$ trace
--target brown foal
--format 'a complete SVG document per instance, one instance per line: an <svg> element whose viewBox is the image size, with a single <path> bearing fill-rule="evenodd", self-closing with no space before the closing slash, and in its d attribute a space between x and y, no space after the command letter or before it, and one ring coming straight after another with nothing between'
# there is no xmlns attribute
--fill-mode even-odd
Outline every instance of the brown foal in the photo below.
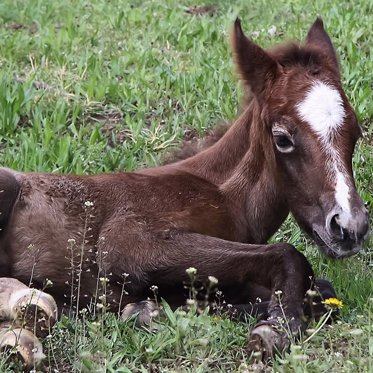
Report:
<svg viewBox="0 0 373 373"><path fill-rule="evenodd" d="M273 348L282 348L287 344L286 333L281 332L281 319L286 318L289 333L296 334L304 328L303 300L307 290L313 287L313 271L305 257L287 242L268 245L267 241L291 212L301 227L315 240L326 255L339 258L357 254L368 233L368 214L356 190L351 163L354 146L361 133L355 114L342 88L338 63L333 44L318 18L309 31L305 43L292 43L265 50L245 37L238 20L234 24L231 40L238 69L248 91L245 106L241 114L219 140L189 158L159 167L140 170L133 173L118 173L87 176L26 173L5 169L0 169L0 251L0 276L14 278L28 285L31 277L35 287L42 287L48 278L54 285L47 290L61 307L69 302L72 289L76 290L74 301L77 307L84 307L97 296L98 279L105 276L107 290L106 305L115 311L131 303L137 303L148 297L150 285L158 285L158 294L176 306L183 303L182 284L188 279L186 268L196 267L199 281L207 281L207 276L216 276L228 302L242 304L253 303L258 295L266 302L266 318L252 330L249 340L249 350L271 355ZM139 312L150 305L143 302L133 308ZM123 276L127 278L125 289L128 294L123 295ZM7 298L1 300L7 308Z"/></svg>

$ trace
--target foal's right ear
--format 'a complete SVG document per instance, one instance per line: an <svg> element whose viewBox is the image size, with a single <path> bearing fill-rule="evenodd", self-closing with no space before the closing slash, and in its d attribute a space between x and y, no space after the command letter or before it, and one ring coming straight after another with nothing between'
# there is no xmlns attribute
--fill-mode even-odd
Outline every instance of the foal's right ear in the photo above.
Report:
<svg viewBox="0 0 373 373"><path fill-rule="evenodd" d="M260 97L267 86L268 87L274 80L278 72L278 66L276 61L263 49L247 38L242 31L240 20L237 17L231 35L231 40L233 51L238 69L243 79L251 89L251 90L255 96Z"/></svg>

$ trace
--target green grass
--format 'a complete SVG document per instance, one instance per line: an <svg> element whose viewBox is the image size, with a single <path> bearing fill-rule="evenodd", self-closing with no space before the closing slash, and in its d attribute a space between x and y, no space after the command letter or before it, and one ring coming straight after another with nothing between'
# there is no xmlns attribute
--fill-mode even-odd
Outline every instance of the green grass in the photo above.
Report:
<svg viewBox="0 0 373 373"><path fill-rule="evenodd" d="M307 1L303 0L267 1L242 0L236 1L205 1L216 7L214 14L192 15L184 12L189 6L201 4L200 0L189 1L49 0L2 0L0 7L0 157L3 166L26 171L89 173L119 170L131 171L139 167L156 165L166 150L180 142L186 131L194 129L200 134L220 121L234 119L242 93L235 77L227 36L233 20L239 14L247 34L255 33L255 40L264 47L293 38L303 38L316 16L321 15L340 55L345 89L356 111L365 135L354 156L354 166L358 188L373 217L373 124L372 84L373 80L373 3L369 1ZM373 241L371 237L363 253L353 258L337 262L321 257L313 243L307 240L290 218L273 240L285 240L297 246L311 261L318 276L330 279L346 305L340 322L322 330L310 341L296 343L289 354L279 357L268 366L252 366L244 349L249 325L201 315L167 312L153 330L142 330L135 327L132 321L124 322L105 314L95 321L86 315L79 320L62 319L44 343L51 371L68 372L248 372L254 370L284 372L373 372L373 312ZM12 370L5 357L0 363L1 372ZM267 31L274 24L277 29L276 35L270 36Z"/></svg>

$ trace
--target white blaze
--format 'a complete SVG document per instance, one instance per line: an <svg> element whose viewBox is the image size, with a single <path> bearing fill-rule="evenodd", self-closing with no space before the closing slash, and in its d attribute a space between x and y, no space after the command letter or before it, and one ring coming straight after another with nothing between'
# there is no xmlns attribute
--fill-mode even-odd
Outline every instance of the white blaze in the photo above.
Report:
<svg viewBox="0 0 373 373"><path fill-rule="evenodd" d="M320 137L323 142L330 142L332 135L342 126L345 116L345 112L340 94L336 89L322 82L315 82L303 101L297 107L298 113L303 120L308 123L311 127Z"/></svg>
<svg viewBox="0 0 373 373"><path fill-rule="evenodd" d="M333 145L333 141L335 134L342 125L346 114L343 105L342 99L337 89L323 82L317 81L314 83L302 102L297 105L297 112L301 119L309 125L319 138L327 155L327 166L330 176L335 183L335 200L342 210L340 217L341 223L344 226L347 222L342 220L347 220L351 214L351 210L349 198L349 187L346 182L345 174L346 172L340 158L338 151Z"/></svg>

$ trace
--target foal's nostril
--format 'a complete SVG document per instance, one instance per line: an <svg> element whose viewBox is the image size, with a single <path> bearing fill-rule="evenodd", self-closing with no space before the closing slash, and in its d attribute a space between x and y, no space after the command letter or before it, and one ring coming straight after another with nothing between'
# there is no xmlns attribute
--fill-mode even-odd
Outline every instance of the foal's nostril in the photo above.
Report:
<svg viewBox="0 0 373 373"><path fill-rule="evenodd" d="M337 214L335 215L334 215L330 221L330 228L332 235L339 238L337 239L344 240L348 239L348 231L344 228L339 225L338 221L339 215Z"/></svg>
<svg viewBox="0 0 373 373"><path fill-rule="evenodd" d="M369 231L369 216L367 212L363 217L361 222L360 224L360 228L357 233L357 237L360 241L361 240L365 239Z"/></svg>
<svg viewBox="0 0 373 373"><path fill-rule="evenodd" d="M343 227L341 224L341 218L340 214L333 215L329 222L329 232L333 237L339 241L346 241L350 240L356 243L362 243L366 237L368 233L369 229L369 217L367 213L356 213L353 220L347 222L348 227Z"/></svg>

